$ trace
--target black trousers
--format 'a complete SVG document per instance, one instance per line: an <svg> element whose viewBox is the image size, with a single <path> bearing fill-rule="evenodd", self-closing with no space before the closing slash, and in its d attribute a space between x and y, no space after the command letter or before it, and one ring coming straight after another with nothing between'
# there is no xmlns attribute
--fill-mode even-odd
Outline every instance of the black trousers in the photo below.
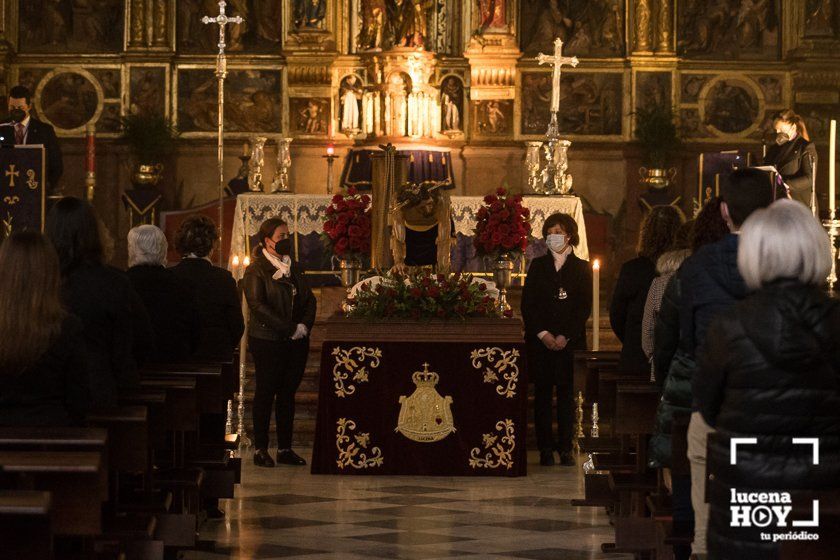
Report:
<svg viewBox="0 0 840 560"><path fill-rule="evenodd" d="M534 413L537 444L540 450L557 450L561 452L571 451L572 445L574 414L573 373L573 354L571 350L549 351L540 343L529 345L529 361L531 372L531 377L534 381ZM555 392L557 401L556 418L558 429L557 440L553 434L552 399Z"/></svg>
<svg viewBox="0 0 840 560"><path fill-rule="evenodd" d="M271 341L249 337L249 344L255 365L255 376L256 384L253 405L253 424L255 449L267 449L269 442L269 432L272 404L274 408L278 449L291 449L295 408L295 395L303 376L309 351L309 338L293 341Z"/></svg>

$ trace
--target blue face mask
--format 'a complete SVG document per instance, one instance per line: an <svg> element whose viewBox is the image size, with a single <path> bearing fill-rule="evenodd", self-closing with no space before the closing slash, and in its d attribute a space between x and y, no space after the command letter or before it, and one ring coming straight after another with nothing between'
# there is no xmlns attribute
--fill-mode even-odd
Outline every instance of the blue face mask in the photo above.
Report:
<svg viewBox="0 0 840 560"><path fill-rule="evenodd" d="M546 239L546 244L550 250L556 253L560 253L565 249L566 245L566 235L562 234L549 234Z"/></svg>

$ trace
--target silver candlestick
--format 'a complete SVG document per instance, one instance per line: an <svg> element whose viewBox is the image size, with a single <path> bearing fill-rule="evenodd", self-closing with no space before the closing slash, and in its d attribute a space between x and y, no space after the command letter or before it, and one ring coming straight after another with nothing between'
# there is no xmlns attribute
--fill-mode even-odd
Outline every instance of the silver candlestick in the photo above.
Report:
<svg viewBox="0 0 840 560"><path fill-rule="evenodd" d="M249 164L249 190L253 192L260 192L264 191L264 185L262 181L262 174L264 163L264 147L268 137L256 136L251 139L251 143L253 147L252 155Z"/></svg>
<svg viewBox="0 0 840 560"><path fill-rule="evenodd" d="M573 182L571 174L567 173L568 165L568 150L571 145L570 141L562 138L559 131L558 114L555 110L552 114L544 142L527 142L526 168L529 174L528 184L534 193L546 195L570 195ZM542 148L545 160L544 166L540 153L540 148Z"/></svg>
<svg viewBox="0 0 840 560"><path fill-rule="evenodd" d="M288 177L289 169L292 163L290 149L290 144L293 138L278 138L277 157L277 165L271 187L271 193L282 192L290 192Z"/></svg>
<svg viewBox="0 0 840 560"><path fill-rule="evenodd" d="M829 219L823 221L823 225L827 231L830 240L831 260L831 269L827 279L829 291L833 292L838 279L837 274L837 269L836 265L838 256L838 250L836 244L837 238L840 237L840 221L836 217L836 210L831 209Z"/></svg>

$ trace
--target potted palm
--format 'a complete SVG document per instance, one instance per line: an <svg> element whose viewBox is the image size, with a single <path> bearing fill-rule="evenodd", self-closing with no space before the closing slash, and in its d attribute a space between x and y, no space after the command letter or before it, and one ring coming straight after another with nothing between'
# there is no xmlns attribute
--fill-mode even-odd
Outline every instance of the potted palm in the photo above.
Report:
<svg viewBox="0 0 840 560"><path fill-rule="evenodd" d="M648 186L659 189L667 187L674 178L677 168L667 166L672 164L681 147L682 142L678 129L675 115L672 108L668 105L650 105L652 106L637 109L635 113L636 119L635 137L641 146L643 153L643 166L639 170L642 183Z"/></svg>
<svg viewBox="0 0 840 560"><path fill-rule="evenodd" d="M121 119L122 131L122 137L127 143L132 154L135 166L132 175L132 182L137 189L156 185L160 180L163 169L163 159L172 151L178 132L163 115L131 114Z"/></svg>

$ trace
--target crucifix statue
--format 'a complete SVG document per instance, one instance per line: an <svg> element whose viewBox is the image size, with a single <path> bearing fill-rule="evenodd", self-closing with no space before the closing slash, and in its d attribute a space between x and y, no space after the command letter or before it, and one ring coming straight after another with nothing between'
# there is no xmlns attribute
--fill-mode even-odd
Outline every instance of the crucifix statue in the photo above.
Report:
<svg viewBox="0 0 840 560"><path fill-rule="evenodd" d="M546 64L553 65L551 112L553 114L559 111L560 92L561 80L561 68L565 63L573 67L577 66L579 62L577 57L564 57L562 54L563 41L558 37L554 43L554 54L553 56L540 53L536 58L540 65Z"/></svg>
<svg viewBox="0 0 840 560"><path fill-rule="evenodd" d="M218 228L220 236L218 254L220 266L224 266L222 249L223 215L223 203L225 184L223 161L224 153L223 135L224 131L224 84L227 73L225 49L226 45L225 38L227 24L241 24L244 20L241 16L230 17L226 15L226 0L219 0L219 14L215 17L204 16L201 21L205 24L215 24L219 26L219 39L218 46L219 50L217 58L216 75L218 82L218 139L217 150L219 181L219 219Z"/></svg>

